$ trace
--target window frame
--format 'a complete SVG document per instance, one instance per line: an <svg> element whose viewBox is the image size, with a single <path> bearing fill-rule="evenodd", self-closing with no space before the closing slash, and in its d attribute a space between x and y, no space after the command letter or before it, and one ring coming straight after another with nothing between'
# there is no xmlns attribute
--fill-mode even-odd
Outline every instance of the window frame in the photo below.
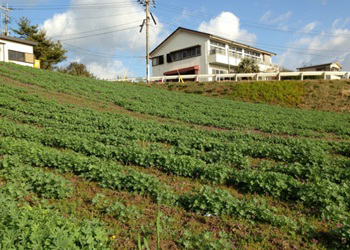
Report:
<svg viewBox="0 0 350 250"><path fill-rule="evenodd" d="M160 55L162 56L153 57L152 60L152 66L154 66L163 65L164 63L164 55Z"/></svg>
<svg viewBox="0 0 350 250"><path fill-rule="evenodd" d="M16 51L12 50L8 50L8 60L10 61L25 62L26 62L25 57L25 52ZM15 58L14 60L11 56L11 53L15 53ZM21 58L19 59L18 55L21 55Z"/></svg>
<svg viewBox="0 0 350 250"><path fill-rule="evenodd" d="M212 74L215 75L226 74L229 72L227 71L222 69L218 69L212 68Z"/></svg>
<svg viewBox="0 0 350 250"><path fill-rule="evenodd" d="M201 45L198 45L194 46L171 52L168 54L167 55L167 62L169 63L173 62L187 59L195 57L201 56Z"/></svg>

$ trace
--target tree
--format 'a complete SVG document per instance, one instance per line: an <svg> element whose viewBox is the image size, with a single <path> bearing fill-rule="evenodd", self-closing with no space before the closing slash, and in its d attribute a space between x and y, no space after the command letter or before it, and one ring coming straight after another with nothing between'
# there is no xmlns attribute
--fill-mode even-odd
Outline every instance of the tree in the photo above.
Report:
<svg viewBox="0 0 350 250"><path fill-rule="evenodd" d="M46 69L52 70L54 65L65 60L66 58L65 54L67 51L63 47L59 40L56 42L46 36L46 31L43 29L39 30L37 25L31 25L29 18L22 17L17 23L20 29L13 29L13 32L19 35L19 38L24 39L31 41L37 42L39 44L34 47L34 54L36 58L41 61L41 68Z"/></svg>
<svg viewBox="0 0 350 250"><path fill-rule="evenodd" d="M72 62L68 65L70 66L65 67L57 68L57 71L63 73L65 73L77 76L81 76L91 78L96 78L93 74L89 72L84 64L76 62Z"/></svg>
<svg viewBox="0 0 350 250"><path fill-rule="evenodd" d="M253 59L249 58L244 58L238 65L235 69L236 73L256 73L260 72L259 67Z"/></svg>

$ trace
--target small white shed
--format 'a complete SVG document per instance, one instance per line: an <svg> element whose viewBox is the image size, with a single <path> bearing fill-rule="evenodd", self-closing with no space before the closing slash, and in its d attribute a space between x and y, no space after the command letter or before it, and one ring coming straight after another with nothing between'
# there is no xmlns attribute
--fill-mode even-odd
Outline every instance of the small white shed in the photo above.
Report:
<svg viewBox="0 0 350 250"><path fill-rule="evenodd" d="M33 51L34 47L38 44L35 42L24 40L18 38L2 35L0 35L0 61L5 62L11 62L25 66L27 66L34 67L35 59L35 57Z"/></svg>

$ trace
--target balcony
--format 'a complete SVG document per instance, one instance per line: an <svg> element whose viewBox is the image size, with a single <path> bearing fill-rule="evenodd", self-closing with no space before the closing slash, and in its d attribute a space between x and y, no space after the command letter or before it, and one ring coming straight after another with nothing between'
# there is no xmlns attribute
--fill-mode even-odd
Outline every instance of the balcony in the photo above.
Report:
<svg viewBox="0 0 350 250"><path fill-rule="evenodd" d="M226 51L227 50L222 49L214 48L216 49L211 49L208 58L208 63L213 64L224 66L228 66L229 64L232 66L237 66L241 61L244 57L248 57L254 60L259 66L262 71L266 71L272 68L274 69L279 67L277 66L279 65L264 62L261 58L257 58L247 55L243 56L242 53L232 51L228 51L229 57L227 56Z"/></svg>
<svg viewBox="0 0 350 250"><path fill-rule="evenodd" d="M218 54L226 56L226 50L222 48L214 48L210 50L210 55L214 55Z"/></svg>

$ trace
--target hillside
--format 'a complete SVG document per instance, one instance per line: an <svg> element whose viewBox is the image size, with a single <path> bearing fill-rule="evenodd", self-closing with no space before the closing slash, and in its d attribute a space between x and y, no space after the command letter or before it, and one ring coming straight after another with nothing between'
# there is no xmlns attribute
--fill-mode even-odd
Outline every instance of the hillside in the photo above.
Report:
<svg viewBox="0 0 350 250"><path fill-rule="evenodd" d="M273 81L271 82L267 81L251 82L247 81L241 82L219 82L197 83L187 83L183 84L179 83L151 84L154 87L165 89L172 91L194 94L205 95L203 96L223 98L236 101L241 101L257 103L261 103L312 110L318 110L338 112L350 112L350 81L342 80L307 80L303 81L297 80L287 80L281 82Z"/></svg>
<svg viewBox="0 0 350 250"><path fill-rule="evenodd" d="M9 64L0 63L0 211L0 249L37 248L78 249L148 249L157 249L193 249L346 249L350 247L350 170L350 114L297 109L227 100L174 92L133 84L105 82Z"/></svg>

